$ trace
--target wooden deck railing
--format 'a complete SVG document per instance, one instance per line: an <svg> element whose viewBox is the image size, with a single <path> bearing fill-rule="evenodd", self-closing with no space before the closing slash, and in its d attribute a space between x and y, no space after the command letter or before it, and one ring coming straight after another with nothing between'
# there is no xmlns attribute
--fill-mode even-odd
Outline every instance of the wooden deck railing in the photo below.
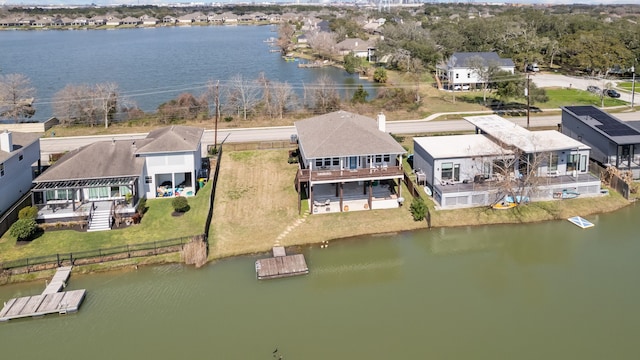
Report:
<svg viewBox="0 0 640 360"><path fill-rule="evenodd" d="M382 179L396 176L400 177L404 174L401 166L391 166L384 168L366 168L356 169L334 170L320 170L298 169L298 179L303 182L310 181L326 181L349 180L365 178L370 179L374 179L378 178Z"/></svg>

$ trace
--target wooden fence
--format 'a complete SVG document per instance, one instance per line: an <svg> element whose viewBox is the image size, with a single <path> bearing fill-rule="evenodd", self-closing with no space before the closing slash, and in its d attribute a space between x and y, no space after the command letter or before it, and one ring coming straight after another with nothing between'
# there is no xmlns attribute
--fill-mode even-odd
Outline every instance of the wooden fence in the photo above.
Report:
<svg viewBox="0 0 640 360"><path fill-rule="evenodd" d="M132 258L158 255L168 253L181 251L186 244L196 238L202 237L202 235L198 235L193 237L186 237L136 244L125 245L114 247L97 249L85 251L54 254L43 256L13 260L0 263L0 271L9 272L13 275L53 269L61 266L94 264Z"/></svg>

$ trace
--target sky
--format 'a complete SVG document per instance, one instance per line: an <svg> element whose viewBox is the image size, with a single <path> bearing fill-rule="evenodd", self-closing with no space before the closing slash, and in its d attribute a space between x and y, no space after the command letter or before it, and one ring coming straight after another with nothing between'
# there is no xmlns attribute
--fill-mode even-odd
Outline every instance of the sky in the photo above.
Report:
<svg viewBox="0 0 640 360"><path fill-rule="evenodd" d="M166 4L189 3L192 1L184 0L87 0L0 0L0 5L24 5L22 6L35 5L41 6L52 5L60 6L63 5L84 5L92 3L99 5L135 5L158 4L166 5ZM535 4L589 4L593 5L606 4L639 4L640 0L492 0L487 0L483 1L477 0L462 0L459 2L478 3L512 3ZM227 3L242 2L246 3L250 2L258 4L263 1L257 0L246 0L242 1L224 0L192 0L193 3L202 4L209 4L213 2L222 3ZM439 0L417 0L428 3L445 3L451 1ZM299 3L318 2L318 0L308 1L310 0L300 0ZM281 2L277 0L271 0L268 2ZM293 2L292 0L282 0L280 1ZM341 0L345 2L349 2L349 0Z"/></svg>

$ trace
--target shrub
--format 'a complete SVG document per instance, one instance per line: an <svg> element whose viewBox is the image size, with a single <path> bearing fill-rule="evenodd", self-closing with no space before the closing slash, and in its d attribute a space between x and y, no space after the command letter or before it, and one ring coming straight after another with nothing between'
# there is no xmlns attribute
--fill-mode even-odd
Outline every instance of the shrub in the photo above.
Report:
<svg viewBox="0 0 640 360"><path fill-rule="evenodd" d="M35 219L29 218L24 218L18 220L13 224L9 230L11 236L15 237L19 241L25 241L30 239L38 230L38 226Z"/></svg>
<svg viewBox="0 0 640 360"><path fill-rule="evenodd" d="M29 206L20 210L18 214L18 219L36 219L38 214L38 208L33 206Z"/></svg>
<svg viewBox="0 0 640 360"><path fill-rule="evenodd" d="M190 206L189 206L187 198L183 196L176 196L172 201L172 205L175 211L178 212L185 212L189 210Z"/></svg>
<svg viewBox="0 0 640 360"><path fill-rule="evenodd" d="M418 197L417 197L412 200L410 207L410 208L414 221L421 221L425 219L427 211L428 211L427 207L422 198Z"/></svg>
<svg viewBox="0 0 640 360"><path fill-rule="evenodd" d="M146 203L146 198L144 197L139 200L136 210L136 212L142 216L147 210Z"/></svg>
<svg viewBox="0 0 640 360"><path fill-rule="evenodd" d="M384 68L378 67L380 68L376 68L376 69L374 72L373 78L375 82L380 83L386 83L388 78L386 70Z"/></svg>

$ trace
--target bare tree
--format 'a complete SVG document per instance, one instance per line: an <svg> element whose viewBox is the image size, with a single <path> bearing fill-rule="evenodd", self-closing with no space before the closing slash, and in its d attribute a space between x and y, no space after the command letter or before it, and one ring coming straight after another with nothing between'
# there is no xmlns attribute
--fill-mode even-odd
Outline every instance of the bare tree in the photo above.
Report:
<svg viewBox="0 0 640 360"><path fill-rule="evenodd" d="M326 32L318 31L308 33L307 38L308 42L311 48L319 54L321 58L326 59L330 59L336 54L336 50L337 44L333 34Z"/></svg>
<svg viewBox="0 0 640 360"><path fill-rule="evenodd" d="M518 148L504 144L499 142L505 151L498 158L494 159L490 166L492 174L496 180L495 184L498 190L496 202L500 201L506 197L510 197L518 205L526 203L529 198L537 194L546 177L550 164L555 163L557 167L558 160L557 155L552 152L535 150L528 152ZM534 133L529 140L531 144L537 144Z"/></svg>
<svg viewBox="0 0 640 360"><path fill-rule="evenodd" d="M295 33L295 27L291 24L286 22L279 25L278 29L278 33L279 37L277 41L277 45L281 48L284 53L289 50L293 44L292 39Z"/></svg>
<svg viewBox="0 0 640 360"><path fill-rule="evenodd" d="M119 96L118 91L118 84L108 82L97 84L92 86L84 84L78 85L69 84L55 94L54 99L54 112L62 124L82 123L87 125L94 126L100 122L104 122L106 128L109 126L109 120L113 118L118 109Z"/></svg>
<svg viewBox="0 0 640 360"><path fill-rule="evenodd" d="M288 108L292 106L296 99L295 93L291 85L286 82L283 83L279 82L273 82L271 85L272 92L271 90L272 95L271 99L273 103L272 108L275 116L282 120L284 114Z"/></svg>
<svg viewBox="0 0 640 360"><path fill-rule="evenodd" d="M500 69L498 64L491 62L486 62L482 57L478 56L473 56L467 60L466 66L474 73L475 73L478 80L481 83L483 92L483 101L486 106L486 98L489 85L495 75Z"/></svg>
<svg viewBox="0 0 640 360"><path fill-rule="evenodd" d="M54 102L53 107L54 113L62 125L67 126L71 124L78 123L86 124L91 126L95 125L95 117L96 111L95 106L90 95L92 91L91 87L85 84L79 85L68 84L54 95Z"/></svg>
<svg viewBox="0 0 640 360"><path fill-rule="evenodd" d="M259 77L258 75L257 83L261 85L262 89L262 102L264 109L264 113L269 116L273 116L271 107L272 103L270 87L270 80L266 76L264 72L260 72Z"/></svg>
<svg viewBox="0 0 640 360"><path fill-rule="evenodd" d="M101 115L104 120L105 128L108 128L109 124L109 119L112 118L117 110L118 100L118 84L111 82L105 82L107 83L96 84L92 92L92 96L100 115Z"/></svg>
<svg viewBox="0 0 640 360"><path fill-rule="evenodd" d="M322 75L318 80L317 84L311 88L313 107L318 112L324 113L338 109L340 104L340 98L336 88L336 83L332 81L328 75Z"/></svg>
<svg viewBox="0 0 640 360"><path fill-rule="evenodd" d="M227 93L226 106L236 110L239 116L242 116L243 120L247 120L248 114L254 110L260 100L260 85L255 81L244 79L242 75L239 74L232 77L229 81L226 89Z"/></svg>
<svg viewBox="0 0 640 360"><path fill-rule="evenodd" d="M35 110L32 105L34 100L35 92L35 88L31 87L31 83L28 77L22 74L9 74L5 75L0 75L0 117L5 117L12 120L18 121L21 119L30 118L35 114Z"/></svg>

